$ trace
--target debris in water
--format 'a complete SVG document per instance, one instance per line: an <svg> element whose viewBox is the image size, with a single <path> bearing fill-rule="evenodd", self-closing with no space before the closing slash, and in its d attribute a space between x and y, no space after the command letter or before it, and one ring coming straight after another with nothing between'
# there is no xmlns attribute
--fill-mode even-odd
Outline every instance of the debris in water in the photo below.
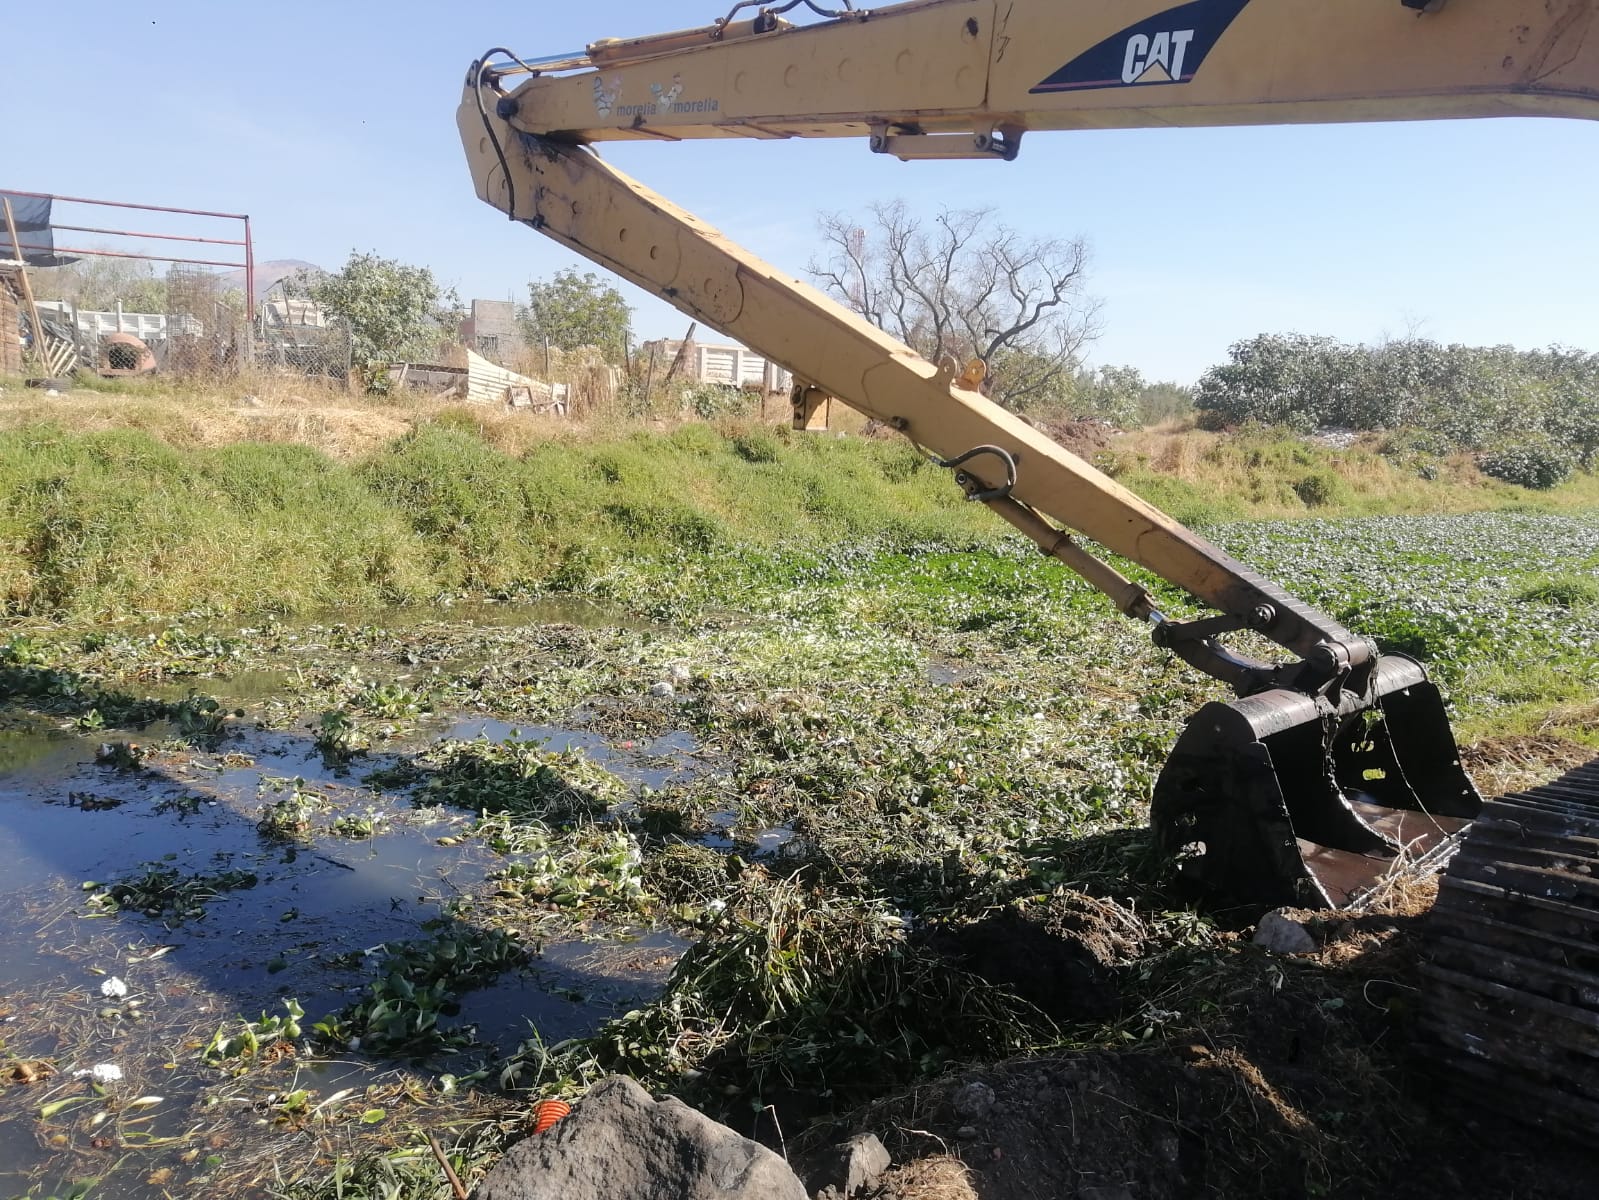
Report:
<svg viewBox="0 0 1599 1200"><path fill-rule="evenodd" d="M120 1081L123 1077L123 1072L119 1065L112 1063L95 1064L92 1068L80 1069L73 1072L73 1079L88 1077L93 1083L102 1084Z"/></svg>
<svg viewBox="0 0 1599 1200"><path fill-rule="evenodd" d="M55 1073L51 1063L41 1060L22 1061L12 1067L7 1076L12 1082L20 1084L29 1084L48 1079Z"/></svg>
<svg viewBox="0 0 1599 1200"><path fill-rule="evenodd" d="M127 995L129 989L124 981L114 975L102 981L100 989L102 995L109 998L121 998Z"/></svg>

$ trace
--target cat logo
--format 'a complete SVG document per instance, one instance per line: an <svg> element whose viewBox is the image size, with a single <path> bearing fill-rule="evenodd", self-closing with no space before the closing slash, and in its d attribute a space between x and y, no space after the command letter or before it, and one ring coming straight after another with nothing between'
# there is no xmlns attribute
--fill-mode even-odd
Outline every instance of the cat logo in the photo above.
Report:
<svg viewBox="0 0 1599 1200"><path fill-rule="evenodd" d="M1141 33L1133 34L1128 38L1121 77L1123 84L1170 82L1182 79L1184 62L1189 44L1193 41L1196 30L1188 29L1157 33L1152 36Z"/></svg>
<svg viewBox="0 0 1599 1200"><path fill-rule="evenodd" d="M1126 28L1090 48L1031 89L1031 94L1132 86L1181 84L1192 80L1209 53L1250 0L1192 0Z"/></svg>

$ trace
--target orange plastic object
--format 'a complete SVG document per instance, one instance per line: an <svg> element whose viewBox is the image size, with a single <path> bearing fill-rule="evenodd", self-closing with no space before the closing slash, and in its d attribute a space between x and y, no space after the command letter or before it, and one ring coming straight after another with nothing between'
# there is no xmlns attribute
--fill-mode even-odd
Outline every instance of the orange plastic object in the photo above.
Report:
<svg viewBox="0 0 1599 1200"><path fill-rule="evenodd" d="M536 1134L544 1132L571 1112L570 1106L567 1102L557 1099L545 1099L534 1105L531 1114L533 1121L532 1133Z"/></svg>

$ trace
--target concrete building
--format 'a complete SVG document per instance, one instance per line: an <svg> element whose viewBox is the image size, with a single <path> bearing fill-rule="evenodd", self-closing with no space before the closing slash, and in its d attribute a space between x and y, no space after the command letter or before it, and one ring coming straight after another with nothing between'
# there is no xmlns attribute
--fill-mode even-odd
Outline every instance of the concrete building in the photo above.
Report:
<svg viewBox="0 0 1599 1200"><path fill-rule="evenodd" d="M470 315L460 324L461 343L481 356L502 366L521 356L524 346L514 302L508 300L504 301L473 299L470 305Z"/></svg>
<svg viewBox="0 0 1599 1200"><path fill-rule="evenodd" d="M679 377L698 383L716 383L759 390L767 394L786 393L793 382L788 371L745 347L730 343L707 343L696 340L689 343L678 371ZM685 344L681 339L662 339L645 343L639 349L647 355L654 349L659 369L658 378L667 371Z"/></svg>

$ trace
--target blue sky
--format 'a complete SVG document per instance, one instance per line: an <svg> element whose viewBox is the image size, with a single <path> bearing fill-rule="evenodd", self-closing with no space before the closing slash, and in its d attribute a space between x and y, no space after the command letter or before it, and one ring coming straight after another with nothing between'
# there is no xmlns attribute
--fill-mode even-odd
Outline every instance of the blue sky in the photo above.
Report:
<svg viewBox="0 0 1599 1200"><path fill-rule="evenodd" d="M609 146L612 161L780 266L801 274L815 247L818 210L858 211L879 198L995 208L1022 231L1086 237L1092 249L1091 291L1103 300L1104 334L1090 354L1098 362L1137 364L1148 376L1192 381L1235 341L1265 331L1296 330L1361 341L1414 332L1448 341L1599 348L1599 123L1511 120L1298 128L1033 134L1016 163L898 163L852 141ZM7 84L0 92L0 187L251 213L259 259L299 258L336 268L354 248L428 265L466 297L522 297L527 281L581 261L475 200L453 122L466 64L496 43L530 56L570 51L596 39L701 25L722 12L713 0L618 0L585 4L325 0L321 5L80 1L70 6L7 6ZM687 321L661 302L626 287L642 336L678 333ZM76 209L71 224L105 225L107 213Z"/></svg>

